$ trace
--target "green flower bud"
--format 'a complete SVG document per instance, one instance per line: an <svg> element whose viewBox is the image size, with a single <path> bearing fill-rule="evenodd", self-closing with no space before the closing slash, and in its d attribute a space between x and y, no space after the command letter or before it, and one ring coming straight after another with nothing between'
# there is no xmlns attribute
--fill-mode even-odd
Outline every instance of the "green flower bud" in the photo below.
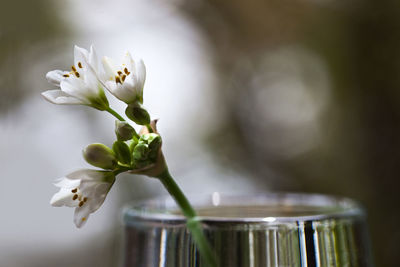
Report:
<svg viewBox="0 0 400 267"><path fill-rule="evenodd" d="M116 156L117 160L123 164L131 165L132 156L129 147L125 142L121 141L115 141L113 145L113 150Z"/></svg>
<svg viewBox="0 0 400 267"><path fill-rule="evenodd" d="M140 143L136 145L133 151L133 158L137 161L143 161L147 160L149 152L149 149L147 144Z"/></svg>
<svg viewBox="0 0 400 267"><path fill-rule="evenodd" d="M134 103L136 104L131 104L126 108L125 113L129 119L130 118L133 121L139 125L146 125L150 123L150 116L146 110L139 105L140 104Z"/></svg>
<svg viewBox="0 0 400 267"><path fill-rule="evenodd" d="M132 139L135 134L136 136L136 132L135 129L126 122L124 122L116 120L115 127L115 132L118 140L121 141L126 141Z"/></svg>
<svg viewBox="0 0 400 267"><path fill-rule="evenodd" d="M86 147L83 151L83 156L88 163L94 166L105 169L114 169L117 165L117 160L113 151L109 148L103 144L97 143L95 144L91 144Z"/></svg>
<svg viewBox="0 0 400 267"><path fill-rule="evenodd" d="M149 134L144 134L140 137L139 142L139 143L143 142L147 143L149 150L149 158L152 160L154 160L157 156L158 151L161 146L162 141L160 136L158 134L152 133L147 133Z"/></svg>
<svg viewBox="0 0 400 267"><path fill-rule="evenodd" d="M128 144L131 151L133 151L135 147L138 143L138 140L137 139L133 139L131 140L130 140Z"/></svg>

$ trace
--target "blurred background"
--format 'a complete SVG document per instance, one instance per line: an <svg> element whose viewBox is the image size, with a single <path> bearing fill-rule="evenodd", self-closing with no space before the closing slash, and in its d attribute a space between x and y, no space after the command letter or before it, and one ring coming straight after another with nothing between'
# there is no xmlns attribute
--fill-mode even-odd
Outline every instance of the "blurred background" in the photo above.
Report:
<svg viewBox="0 0 400 267"><path fill-rule="evenodd" d="M112 144L114 119L105 113L79 106L54 106L42 99L39 92L53 88L44 78L47 71L55 69L68 69L73 61L73 44L88 48L93 43L99 54L120 58L126 50L145 61L148 73L145 89L145 105L154 117L160 118L159 129L164 139L164 149L171 171L185 192L190 193L288 191L314 192L347 196L358 200L366 206L376 266L396 266L400 260L398 251L400 238L399 218L400 108L400 0L247 0L141 0L95 1L1 0L0 19L0 152L1 167L0 190L0 266L14 267L27 266L115 266L119 263L121 232L120 207L129 200L146 198L166 193L157 181L139 176L121 177L109 194L103 207L92 216L84 228L77 230L72 221L73 209L51 207L48 202L57 189L52 184L53 180L80 168L89 167L81 157L81 151L87 144L97 142ZM124 111L117 101L110 101L114 108Z"/></svg>

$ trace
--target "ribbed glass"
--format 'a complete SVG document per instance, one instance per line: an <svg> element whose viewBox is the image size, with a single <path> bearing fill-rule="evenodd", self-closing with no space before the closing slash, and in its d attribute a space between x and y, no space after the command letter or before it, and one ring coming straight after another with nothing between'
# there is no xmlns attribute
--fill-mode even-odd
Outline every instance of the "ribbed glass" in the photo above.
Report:
<svg viewBox="0 0 400 267"><path fill-rule="evenodd" d="M357 203L349 199L310 194L270 194L246 196L231 196L215 193L210 196L189 198L202 219L204 232L217 256L220 267L245 267L265 266L270 267L303 266L347 266L368 267L373 266L370 252L364 212ZM134 204L124 208L125 239L124 267L137 267L195 267L206 266L202 261L185 223L173 200L168 197Z"/></svg>

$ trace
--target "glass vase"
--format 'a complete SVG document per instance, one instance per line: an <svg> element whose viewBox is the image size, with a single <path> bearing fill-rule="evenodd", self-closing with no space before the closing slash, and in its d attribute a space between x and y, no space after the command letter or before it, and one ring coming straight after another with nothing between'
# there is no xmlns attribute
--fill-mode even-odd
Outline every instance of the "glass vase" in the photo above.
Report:
<svg viewBox="0 0 400 267"><path fill-rule="evenodd" d="M216 193L206 196L188 197L201 218L204 233L216 255L219 267L292 266L351 266L368 267L373 266L366 226L365 214L360 206L351 199L323 195L309 194L272 193L260 195L242 196L232 196ZM185 224L185 220L171 198L167 197L132 204L124 208L123 215L125 228L124 253L124 267L195 267L206 266Z"/></svg>

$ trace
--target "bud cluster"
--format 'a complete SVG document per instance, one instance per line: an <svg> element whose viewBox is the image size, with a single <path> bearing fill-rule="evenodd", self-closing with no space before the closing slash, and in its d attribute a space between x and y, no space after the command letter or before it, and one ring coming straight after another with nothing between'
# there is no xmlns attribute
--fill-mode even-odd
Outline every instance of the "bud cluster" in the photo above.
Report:
<svg viewBox="0 0 400 267"><path fill-rule="evenodd" d="M125 122L116 121L115 130L117 139L113 144L112 149L103 144L97 143L88 145L83 151L83 156L88 163L92 165L106 170L133 169L139 169L155 163L161 147L162 141L160 136L156 133L144 133L139 136L136 132L134 128Z"/></svg>
<svg viewBox="0 0 400 267"><path fill-rule="evenodd" d="M148 133L141 135L137 145L134 147L133 152L133 159L135 160L136 164L137 167L140 168L144 167L155 162L157 158L159 150L161 146L161 138L158 134L154 133Z"/></svg>

